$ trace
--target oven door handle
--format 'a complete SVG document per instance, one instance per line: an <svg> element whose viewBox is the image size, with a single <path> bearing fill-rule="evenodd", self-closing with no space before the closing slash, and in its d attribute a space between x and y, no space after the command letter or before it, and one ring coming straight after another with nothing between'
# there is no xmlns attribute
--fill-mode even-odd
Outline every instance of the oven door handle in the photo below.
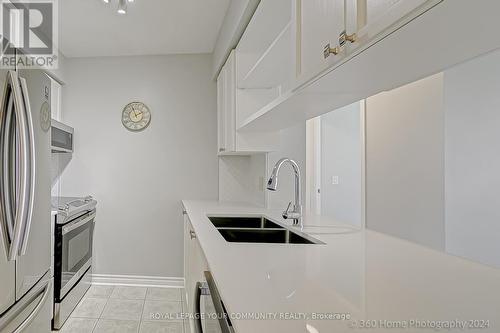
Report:
<svg viewBox="0 0 500 333"><path fill-rule="evenodd" d="M70 223L62 228L62 235L64 235L88 223L93 221L95 219L96 213L92 213L92 214L80 220L75 221Z"/></svg>
<svg viewBox="0 0 500 333"><path fill-rule="evenodd" d="M214 279L209 271L204 271L205 278L207 283L216 313L217 314L219 323L222 333L235 333L233 328L226 312L223 305L222 300L216 286Z"/></svg>
<svg viewBox="0 0 500 333"><path fill-rule="evenodd" d="M201 282L197 282L195 292L195 307L194 311L195 313L194 317L195 325L195 333L203 333L201 315L201 303L202 289L203 287Z"/></svg>

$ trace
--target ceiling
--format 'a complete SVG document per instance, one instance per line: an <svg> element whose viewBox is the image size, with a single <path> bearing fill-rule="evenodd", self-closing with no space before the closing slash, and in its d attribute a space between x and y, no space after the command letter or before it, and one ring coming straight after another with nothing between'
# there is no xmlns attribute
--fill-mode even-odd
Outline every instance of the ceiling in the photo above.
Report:
<svg viewBox="0 0 500 333"><path fill-rule="evenodd" d="M138 55L150 55L212 53L223 20L230 0L136 0L132 3L128 3L128 12L125 16L117 14L117 0L111 0L111 4L106 4L101 0L64 0L59 2L59 30L60 50L67 57L119 56Z"/></svg>

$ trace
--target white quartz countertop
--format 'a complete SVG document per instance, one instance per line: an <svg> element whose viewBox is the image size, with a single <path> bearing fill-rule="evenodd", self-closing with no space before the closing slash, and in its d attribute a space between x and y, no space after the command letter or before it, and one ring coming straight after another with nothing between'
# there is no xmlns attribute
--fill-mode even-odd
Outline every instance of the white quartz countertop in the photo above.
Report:
<svg viewBox="0 0 500 333"><path fill-rule="evenodd" d="M304 232L326 244L263 244L226 242L208 219L206 215L264 215L283 224L291 225L280 217L280 212L252 206L211 201L183 201L183 205L194 228L223 301L232 318L232 322L237 333L285 333L401 332L462 332L466 331L489 332L500 332L500 270L449 255L403 240L368 230L350 230L343 225L324 217L306 216ZM436 330L428 326L465 324L465 329L446 329ZM245 319L240 316L249 314L270 317L277 315L276 319L260 320ZM337 314L347 314L351 320L337 320ZM314 315L328 315L333 318L320 320L314 318ZM363 328L364 320L374 320L368 323L375 328ZM325 225L338 227L319 228L306 225ZM474 330L470 329L471 324L486 327ZM329 234L323 232L339 232Z"/></svg>

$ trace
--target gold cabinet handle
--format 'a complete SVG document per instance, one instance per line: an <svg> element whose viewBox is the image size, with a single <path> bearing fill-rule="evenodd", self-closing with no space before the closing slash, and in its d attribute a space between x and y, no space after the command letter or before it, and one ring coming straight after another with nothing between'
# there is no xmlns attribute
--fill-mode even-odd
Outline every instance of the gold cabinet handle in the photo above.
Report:
<svg viewBox="0 0 500 333"><path fill-rule="evenodd" d="M358 37L356 33L355 33L348 35L346 33L345 37L345 41L346 40L352 43L356 42Z"/></svg>
<svg viewBox="0 0 500 333"><path fill-rule="evenodd" d="M329 57L331 55L329 54L337 55L341 52L341 48L337 46L338 47L332 48L331 48L330 44L327 44L324 48L323 53L324 51L324 57L325 59Z"/></svg>
<svg viewBox="0 0 500 333"><path fill-rule="evenodd" d="M346 43L348 40L350 43L354 43L357 41L358 37L356 33L350 34L350 35L346 33L345 29L339 36L339 43L340 47L343 47Z"/></svg>

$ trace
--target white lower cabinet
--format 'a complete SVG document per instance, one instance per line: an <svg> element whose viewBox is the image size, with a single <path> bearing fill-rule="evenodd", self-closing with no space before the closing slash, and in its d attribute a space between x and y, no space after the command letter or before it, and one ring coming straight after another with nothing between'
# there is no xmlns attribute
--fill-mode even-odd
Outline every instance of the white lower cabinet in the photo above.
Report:
<svg viewBox="0 0 500 333"><path fill-rule="evenodd" d="M201 247L198 241L196 234L187 214L184 211L184 266L185 288L185 301L186 307L185 311L193 315L195 311L196 293L197 283L205 280L204 272L208 270L208 265ZM196 333L194 320L190 317L187 332Z"/></svg>

